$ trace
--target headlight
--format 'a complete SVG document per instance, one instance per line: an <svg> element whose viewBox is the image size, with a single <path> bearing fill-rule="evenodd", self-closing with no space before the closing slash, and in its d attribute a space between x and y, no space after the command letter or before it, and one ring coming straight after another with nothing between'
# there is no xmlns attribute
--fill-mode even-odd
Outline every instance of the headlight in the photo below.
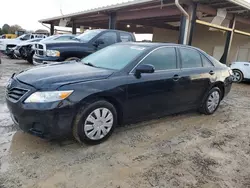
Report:
<svg viewBox="0 0 250 188"><path fill-rule="evenodd" d="M56 50L47 50L46 53L47 56L58 57L60 56L60 52Z"/></svg>
<svg viewBox="0 0 250 188"><path fill-rule="evenodd" d="M44 103L49 102L60 101L65 99L70 96L73 91L74 90L70 90L66 91L52 91L40 92L36 92L29 96L25 101L25 103Z"/></svg>

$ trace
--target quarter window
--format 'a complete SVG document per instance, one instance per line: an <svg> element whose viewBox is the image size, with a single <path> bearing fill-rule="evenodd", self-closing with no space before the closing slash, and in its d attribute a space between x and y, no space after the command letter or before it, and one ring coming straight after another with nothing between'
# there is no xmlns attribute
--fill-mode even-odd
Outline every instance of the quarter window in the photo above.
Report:
<svg viewBox="0 0 250 188"><path fill-rule="evenodd" d="M196 50L185 48L180 48L180 52L182 63L182 68L195 68L202 67L202 63L200 54Z"/></svg>
<svg viewBox="0 0 250 188"><path fill-rule="evenodd" d="M121 42L131 42L132 40L132 38L130 34L124 33L120 33L120 36Z"/></svg>
<svg viewBox="0 0 250 188"><path fill-rule="evenodd" d="M203 65L203 67L212 67L213 66L211 62L203 55L201 54Z"/></svg>
<svg viewBox="0 0 250 188"><path fill-rule="evenodd" d="M154 66L155 68L155 70L166 70L175 69L177 68L176 53L175 48L169 47L164 47L166 48L161 48L156 50L151 53L143 60L141 64L150 64Z"/></svg>

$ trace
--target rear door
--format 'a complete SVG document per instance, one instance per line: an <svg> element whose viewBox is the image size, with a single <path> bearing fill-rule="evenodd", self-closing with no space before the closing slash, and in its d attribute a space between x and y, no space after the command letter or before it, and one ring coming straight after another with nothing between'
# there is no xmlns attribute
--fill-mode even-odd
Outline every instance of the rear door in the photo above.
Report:
<svg viewBox="0 0 250 188"><path fill-rule="evenodd" d="M145 57L138 65L145 64L152 64L155 68L155 72L148 74L142 74L140 78L135 78L134 74L136 67L134 69L128 77L128 96L126 104L125 111L126 118L130 119L166 113L175 111L177 102L176 99L176 86L175 75L180 74L180 70L178 67L176 52L176 49L173 47L161 47L154 50Z"/></svg>
<svg viewBox="0 0 250 188"><path fill-rule="evenodd" d="M198 107L196 106L201 104L200 103L204 95L207 91L211 84L211 80L215 78L214 66L213 65L206 57L197 50L195 49L184 47L178 48L179 50L179 54L181 65L181 71L178 88L179 91L184 91L178 93L178 98L180 102L180 106L184 109L181 110L190 109L188 108Z"/></svg>

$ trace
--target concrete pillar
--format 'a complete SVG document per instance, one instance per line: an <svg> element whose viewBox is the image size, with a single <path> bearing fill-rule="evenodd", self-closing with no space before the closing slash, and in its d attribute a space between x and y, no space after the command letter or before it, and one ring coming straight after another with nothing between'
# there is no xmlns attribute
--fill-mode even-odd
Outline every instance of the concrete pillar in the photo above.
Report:
<svg viewBox="0 0 250 188"><path fill-rule="evenodd" d="M189 29L188 44L189 45L191 46L192 44L193 35L196 23L197 15L196 17L197 8L197 4L192 4L194 5L190 6L190 17L191 21Z"/></svg>
<svg viewBox="0 0 250 188"><path fill-rule="evenodd" d="M109 14L109 29L116 29L116 12L113 12Z"/></svg>
<svg viewBox="0 0 250 188"><path fill-rule="evenodd" d="M232 42L234 33L236 19L235 17L235 15L231 21L230 20L229 28L230 28L234 29L231 31L227 31L226 40L224 48L224 52L220 60L221 63L226 64L228 59L228 56L230 52Z"/></svg>
<svg viewBox="0 0 250 188"><path fill-rule="evenodd" d="M181 22L179 30L179 36L178 43L180 44L184 44L185 40L184 42L185 38L185 32L186 24L189 24L185 22L188 22L186 21L186 17L183 15L181 15L181 21L179 22Z"/></svg>
<svg viewBox="0 0 250 188"><path fill-rule="evenodd" d="M76 31L77 29L76 24L73 20L72 22L72 34L76 34L77 33Z"/></svg>
<svg viewBox="0 0 250 188"><path fill-rule="evenodd" d="M54 24L53 23L49 24L51 25L50 28L50 35L54 35Z"/></svg>

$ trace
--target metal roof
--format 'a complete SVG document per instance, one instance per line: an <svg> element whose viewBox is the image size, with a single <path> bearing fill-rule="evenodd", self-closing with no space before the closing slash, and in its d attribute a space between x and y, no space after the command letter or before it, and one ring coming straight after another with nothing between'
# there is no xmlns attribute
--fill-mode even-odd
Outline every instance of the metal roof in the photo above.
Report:
<svg viewBox="0 0 250 188"><path fill-rule="evenodd" d="M122 2L124 3L119 3L111 5L109 5L92 9L90 9L78 12L73 13L55 17L44 19L39 20L39 22L44 23L42 22L47 22L52 20L56 20L60 19L65 18L87 14L95 12L99 12L109 10L113 10L130 6L138 4L142 4L157 1L155 0L131 0L133 1Z"/></svg>
<svg viewBox="0 0 250 188"><path fill-rule="evenodd" d="M231 13L239 15L246 18L250 18L250 3L244 0L191 0L198 3L205 4L217 9L220 8L226 9L228 13ZM59 20L63 18L67 18L85 15L93 13L96 13L108 11L112 11L124 8L131 6L137 5L158 2L165 1L167 0L132 0L134 1L129 1L121 3L110 5L92 9L82 11L70 14L44 19L39 20L40 23L50 23L48 22Z"/></svg>

